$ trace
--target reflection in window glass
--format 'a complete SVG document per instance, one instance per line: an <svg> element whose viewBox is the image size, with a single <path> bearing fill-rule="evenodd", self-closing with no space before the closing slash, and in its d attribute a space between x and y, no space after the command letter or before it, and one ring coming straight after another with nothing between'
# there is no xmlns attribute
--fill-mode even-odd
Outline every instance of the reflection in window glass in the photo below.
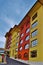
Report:
<svg viewBox="0 0 43 65"><path fill-rule="evenodd" d="M22 33L21 36L22 38L24 35L24 33Z"/></svg>
<svg viewBox="0 0 43 65"><path fill-rule="evenodd" d="M30 30L30 29L29 27L26 31L27 34Z"/></svg>
<svg viewBox="0 0 43 65"><path fill-rule="evenodd" d="M20 43L21 45L23 42L23 40L21 40Z"/></svg>
<svg viewBox="0 0 43 65"><path fill-rule="evenodd" d="M30 39L30 36L27 36L26 39L26 41Z"/></svg>
<svg viewBox="0 0 43 65"><path fill-rule="evenodd" d="M20 52L22 49L22 47L20 47Z"/></svg>
<svg viewBox="0 0 43 65"><path fill-rule="evenodd" d="M32 32L32 37L36 36L38 32L38 30L36 30Z"/></svg>
<svg viewBox="0 0 43 65"><path fill-rule="evenodd" d="M28 49L29 48L29 44L26 44L25 47L25 49Z"/></svg>
<svg viewBox="0 0 43 65"><path fill-rule="evenodd" d="M18 51L18 48L16 48L16 51Z"/></svg>
<svg viewBox="0 0 43 65"><path fill-rule="evenodd" d="M15 44L18 46L18 43Z"/></svg>
<svg viewBox="0 0 43 65"><path fill-rule="evenodd" d="M36 27L38 23L37 21L32 24L32 28Z"/></svg>
<svg viewBox="0 0 43 65"><path fill-rule="evenodd" d="M32 43L32 47L36 46L38 44L38 40L36 39L37 40L33 40Z"/></svg>

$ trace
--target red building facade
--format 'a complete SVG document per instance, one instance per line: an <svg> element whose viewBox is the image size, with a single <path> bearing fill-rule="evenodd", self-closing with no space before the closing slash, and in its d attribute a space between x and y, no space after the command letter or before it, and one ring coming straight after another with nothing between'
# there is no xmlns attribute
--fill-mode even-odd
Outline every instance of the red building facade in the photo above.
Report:
<svg viewBox="0 0 43 65"><path fill-rule="evenodd" d="M29 50L30 38L30 17L26 16L19 25L20 27L20 38L18 48L18 58L24 60L29 60Z"/></svg>
<svg viewBox="0 0 43 65"><path fill-rule="evenodd" d="M9 49L10 48L11 40L11 35L9 35L7 41L6 49Z"/></svg>
<svg viewBox="0 0 43 65"><path fill-rule="evenodd" d="M10 46L12 37L11 32L10 34L11 28L10 31L6 33L5 38L6 36L6 49L10 49Z"/></svg>
<svg viewBox="0 0 43 65"><path fill-rule="evenodd" d="M10 33L12 29L12 28L8 31L10 32L7 32L5 36L6 38L6 45L5 46L7 55L10 56L10 47L12 38L12 34Z"/></svg>

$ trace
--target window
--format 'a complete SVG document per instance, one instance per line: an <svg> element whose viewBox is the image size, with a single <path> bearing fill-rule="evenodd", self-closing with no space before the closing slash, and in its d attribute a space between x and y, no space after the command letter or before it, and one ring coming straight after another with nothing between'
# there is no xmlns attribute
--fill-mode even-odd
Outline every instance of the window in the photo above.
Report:
<svg viewBox="0 0 43 65"><path fill-rule="evenodd" d="M20 52L22 49L22 47L20 47Z"/></svg>
<svg viewBox="0 0 43 65"><path fill-rule="evenodd" d="M37 28L35 31L33 31L31 35L32 35L32 37L36 36L38 32Z"/></svg>
<svg viewBox="0 0 43 65"><path fill-rule="evenodd" d="M36 20L32 25L32 28L36 27L38 23Z"/></svg>
<svg viewBox="0 0 43 65"><path fill-rule="evenodd" d="M24 35L24 33L22 33L21 36L22 38Z"/></svg>
<svg viewBox="0 0 43 65"><path fill-rule="evenodd" d="M32 17L32 21L37 17L37 13L34 13L36 14Z"/></svg>
<svg viewBox="0 0 43 65"><path fill-rule="evenodd" d="M18 51L18 48L16 48L16 51Z"/></svg>
<svg viewBox="0 0 43 65"><path fill-rule="evenodd" d="M17 34L20 35L20 33Z"/></svg>
<svg viewBox="0 0 43 65"><path fill-rule="evenodd" d="M29 27L26 31L27 34L30 30L30 29Z"/></svg>
<svg viewBox="0 0 43 65"><path fill-rule="evenodd" d="M21 45L23 42L23 40L21 40L20 43Z"/></svg>
<svg viewBox="0 0 43 65"><path fill-rule="evenodd" d="M18 58L17 54L16 56L15 54L15 59Z"/></svg>
<svg viewBox="0 0 43 65"><path fill-rule="evenodd" d="M19 36L15 39L18 40L19 40Z"/></svg>
<svg viewBox="0 0 43 65"><path fill-rule="evenodd" d="M38 40L36 39L31 42L32 43L32 47L36 46L38 44Z"/></svg>
<svg viewBox="0 0 43 65"><path fill-rule="evenodd" d="M27 36L26 39L26 41L30 39L30 36Z"/></svg>
<svg viewBox="0 0 43 65"><path fill-rule="evenodd" d="M21 59L22 55L20 54L19 53L18 58Z"/></svg>
<svg viewBox="0 0 43 65"><path fill-rule="evenodd" d="M26 44L25 47L25 49L28 49L29 48L29 44Z"/></svg>
<svg viewBox="0 0 43 65"><path fill-rule="evenodd" d="M37 57L37 50L33 50L32 52L31 50L31 57L33 58Z"/></svg>
<svg viewBox="0 0 43 65"><path fill-rule="evenodd" d="M16 43L16 46L18 46L18 43Z"/></svg>
<svg viewBox="0 0 43 65"><path fill-rule="evenodd" d="M24 55L25 58L28 58L28 53L25 52Z"/></svg>
<svg viewBox="0 0 43 65"><path fill-rule="evenodd" d="M4 53L4 50L0 50L0 53Z"/></svg>

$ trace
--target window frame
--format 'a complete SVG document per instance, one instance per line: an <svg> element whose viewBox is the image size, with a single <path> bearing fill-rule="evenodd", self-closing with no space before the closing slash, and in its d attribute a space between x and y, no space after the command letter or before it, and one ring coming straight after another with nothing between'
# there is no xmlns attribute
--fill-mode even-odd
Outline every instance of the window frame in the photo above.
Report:
<svg viewBox="0 0 43 65"><path fill-rule="evenodd" d="M19 36L22 37L24 36L24 33L23 33Z"/></svg>
<svg viewBox="0 0 43 65"><path fill-rule="evenodd" d="M36 20L36 22L35 20L33 24L32 22L31 28L33 28L37 26L38 24L38 20Z"/></svg>
<svg viewBox="0 0 43 65"><path fill-rule="evenodd" d="M35 33L39 31L36 29L35 29L32 33L31 31L31 37L34 37L37 36L38 33ZM34 33L34 36L33 35Z"/></svg>
<svg viewBox="0 0 43 65"><path fill-rule="evenodd" d="M24 49L30 49L29 48L29 43L25 44ZM28 46L28 48L25 48L26 46L27 44Z"/></svg>
<svg viewBox="0 0 43 65"><path fill-rule="evenodd" d="M18 48L16 48L15 51L18 52Z"/></svg>
<svg viewBox="0 0 43 65"><path fill-rule="evenodd" d="M37 11L32 17L32 22L37 16Z"/></svg>
<svg viewBox="0 0 43 65"><path fill-rule="evenodd" d="M26 51L24 54L25 59L26 58L28 58L28 53Z"/></svg>
<svg viewBox="0 0 43 65"><path fill-rule="evenodd" d="M36 58L37 56L37 50L33 50L29 53L32 53L30 54L31 58ZM32 54L33 54L33 55L32 56ZM36 54L36 55L35 56L35 54Z"/></svg>
<svg viewBox="0 0 43 65"><path fill-rule="evenodd" d="M30 36L28 35L25 37L25 41L28 41L30 39ZM29 36L29 38L26 40L26 38Z"/></svg>
<svg viewBox="0 0 43 65"><path fill-rule="evenodd" d="M22 51L23 48L22 46L18 49L21 51ZM22 49L20 49L21 47Z"/></svg>
<svg viewBox="0 0 43 65"><path fill-rule="evenodd" d="M20 44L24 43L23 42L23 40L20 40ZM22 42L21 43L21 41L22 41Z"/></svg>
<svg viewBox="0 0 43 65"><path fill-rule="evenodd" d="M17 47L19 43L17 41L16 45Z"/></svg>
<svg viewBox="0 0 43 65"><path fill-rule="evenodd" d="M30 28L27 28L26 31L26 33L29 33L30 32ZM29 30L29 31L28 32L28 30Z"/></svg>
<svg viewBox="0 0 43 65"><path fill-rule="evenodd" d="M37 46L38 42L38 40L36 39L32 40L31 43L31 47L33 47ZM37 44L36 41L36 40L37 40ZM32 42L33 42L33 43L32 44ZM35 43L34 44L34 42L35 42ZM35 45L32 45L33 44Z"/></svg>

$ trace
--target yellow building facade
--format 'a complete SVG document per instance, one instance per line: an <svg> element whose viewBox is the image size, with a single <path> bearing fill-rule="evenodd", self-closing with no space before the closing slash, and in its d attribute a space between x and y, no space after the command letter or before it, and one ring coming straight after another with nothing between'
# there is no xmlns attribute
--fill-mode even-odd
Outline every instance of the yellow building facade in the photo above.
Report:
<svg viewBox="0 0 43 65"><path fill-rule="evenodd" d="M35 62L40 61L40 62L43 61L43 0L39 0L41 1L37 1L34 5L30 10L28 13L28 16L30 16L30 44L29 57L29 61L37 61Z"/></svg>
<svg viewBox="0 0 43 65"><path fill-rule="evenodd" d="M11 32L12 36L12 38L10 48L10 57L17 58L18 58L18 49L19 37L19 30L18 26L15 25Z"/></svg>
<svg viewBox="0 0 43 65"><path fill-rule="evenodd" d="M43 61L43 50L42 52L43 48L43 0L37 0L37 1L26 15L27 17L27 14L30 18L30 41L29 54L29 61L33 61L38 62L39 60L39 62ZM12 29L10 33L11 33L12 36L11 37L10 52L10 57L17 58L18 58L18 46L19 40L19 36L20 26L19 28L16 24ZM22 21L22 23L23 23L23 22ZM21 24L21 23L20 22L20 24Z"/></svg>

